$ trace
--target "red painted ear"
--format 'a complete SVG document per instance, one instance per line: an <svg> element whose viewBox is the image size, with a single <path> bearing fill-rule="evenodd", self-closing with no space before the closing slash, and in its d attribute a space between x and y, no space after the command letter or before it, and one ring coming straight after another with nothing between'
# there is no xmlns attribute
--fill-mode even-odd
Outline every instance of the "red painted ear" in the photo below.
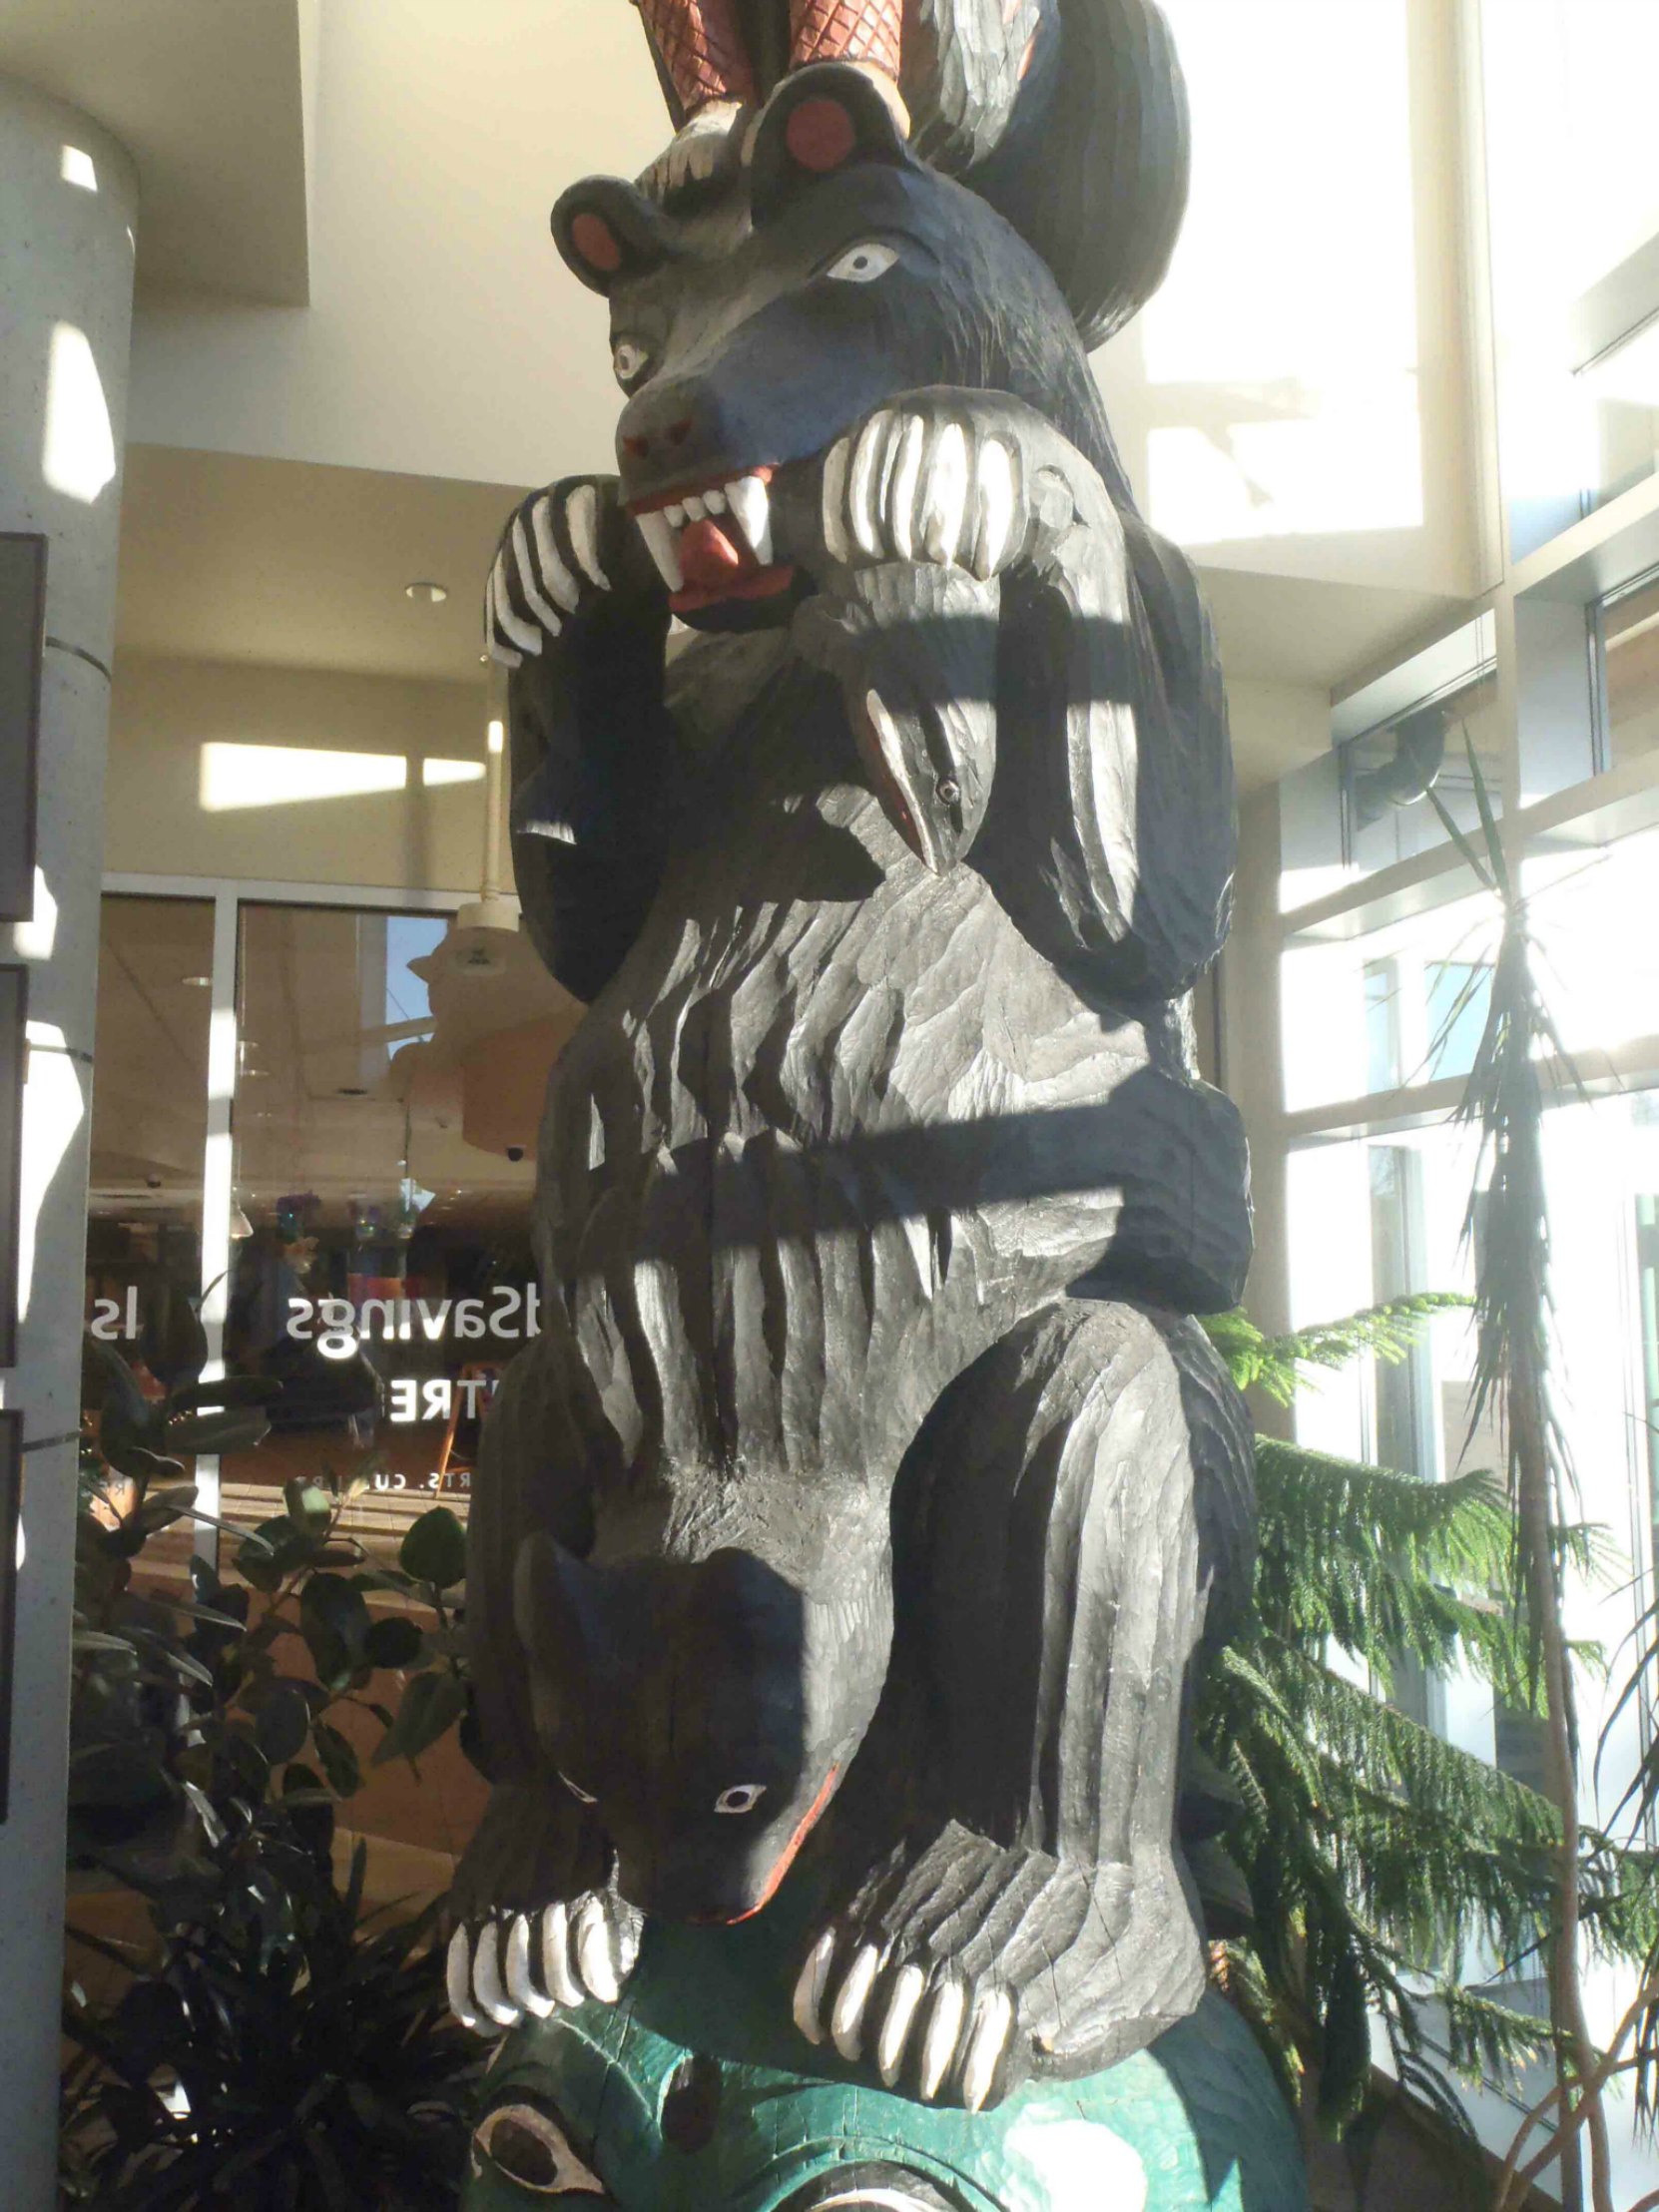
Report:
<svg viewBox="0 0 1659 2212"><path fill-rule="evenodd" d="M570 228L571 248L591 270L605 276L613 275L623 265L623 248L603 217L590 211L581 211L573 218Z"/></svg>
<svg viewBox="0 0 1659 2212"><path fill-rule="evenodd" d="M839 101L820 96L800 101L793 106L783 127L786 150L799 167L815 174L826 174L843 166L857 148L857 131L854 119Z"/></svg>
<svg viewBox="0 0 1659 2212"><path fill-rule="evenodd" d="M759 224L801 190L860 163L902 164L909 159L906 141L891 107L865 72L839 62L810 65L785 79L774 93L758 125L751 160L751 194L754 219Z"/></svg>
<svg viewBox="0 0 1659 2212"><path fill-rule="evenodd" d="M673 230L662 211L631 185L618 179L586 179L563 194L552 211L551 226L559 251L574 274L591 288L606 294L620 278L645 273L663 264L674 250Z"/></svg>

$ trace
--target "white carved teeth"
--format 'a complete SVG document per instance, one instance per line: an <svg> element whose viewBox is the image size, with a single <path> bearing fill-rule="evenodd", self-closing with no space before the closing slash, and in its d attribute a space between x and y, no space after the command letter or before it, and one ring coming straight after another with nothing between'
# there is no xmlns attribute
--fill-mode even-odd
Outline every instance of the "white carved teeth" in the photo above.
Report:
<svg viewBox="0 0 1659 2212"><path fill-rule="evenodd" d="M725 491L717 488L707 489L701 496L703 505L710 515L718 515L727 512L728 503Z"/></svg>
<svg viewBox="0 0 1659 2212"><path fill-rule="evenodd" d="M662 511L665 518L671 527L677 530L683 526L687 518L687 509L682 503L670 503Z"/></svg>
<svg viewBox="0 0 1659 2212"><path fill-rule="evenodd" d="M925 1973L919 1965L911 1963L901 1968L896 1978L878 2036L876 2056L881 2079L886 2086L893 2087L898 2077L905 2043L925 1985Z"/></svg>
<svg viewBox="0 0 1659 2212"><path fill-rule="evenodd" d="M961 2080L962 2102L971 2113L981 2109L989 2093L997 2066L1013 2024L1014 2011L1012 1999L1006 1991L992 1990L978 1997L969 2027Z"/></svg>
<svg viewBox="0 0 1659 2212"><path fill-rule="evenodd" d="M759 564L764 567L771 564L773 555L770 497L767 484L761 476L751 473L728 483L725 488L726 500L731 514L746 538Z"/></svg>
<svg viewBox="0 0 1659 2212"><path fill-rule="evenodd" d="M475 2029L480 2025L480 2016L472 2007L469 1945L465 1927L457 1927L451 1936L446 1955L446 1987L450 2011L464 2028Z"/></svg>
<svg viewBox="0 0 1659 2212"><path fill-rule="evenodd" d="M699 521L705 518L707 511L705 500L697 495L688 494L683 504L687 521Z"/></svg>
<svg viewBox="0 0 1659 2212"><path fill-rule="evenodd" d="M636 519L647 546L670 592L676 593L683 589L684 575L667 509L641 513Z"/></svg>
<svg viewBox="0 0 1659 2212"><path fill-rule="evenodd" d="M922 2046L919 2089L923 2101L933 2101L942 2083L954 2051L966 2004L965 1990L961 1982L952 1977L941 1981L935 1990Z"/></svg>
<svg viewBox="0 0 1659 2212"><path fill-rule="evenodd" d="M511 2000L538 2018L547 2018L557 2009L556 2000L543 1994L535 1985L530 1967L530 1929L528 1917L521 1912L513 1921L508 1936L505 1958L505 1975L507 1994Z"/></svg>
<svg viewBox="0 0 1659 2212"><path fill-rule="evenodd" d="M797 2026L809 2042L819 2046L825 2040L822 2007L835 1946L833 1930L826 1930L812 1948L804 1965L794 1993L793 2010Z"/></svg>
<svg viewBox="0 0 1659 2212"><path fill-rule="evenodd" d="M874 1945L864 1944L856 1953L837 1994L831 2013L830 2032L836 2050L849 2061L858 2058L864 2009L879 1963L879 1952Z"/></svg>

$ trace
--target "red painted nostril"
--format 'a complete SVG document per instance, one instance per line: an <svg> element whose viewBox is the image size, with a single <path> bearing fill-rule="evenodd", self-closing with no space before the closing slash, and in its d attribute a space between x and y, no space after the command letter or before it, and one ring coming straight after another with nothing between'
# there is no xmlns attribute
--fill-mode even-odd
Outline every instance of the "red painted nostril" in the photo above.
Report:
<svg viewBox="0 0 1659 2212"><path fill-rule="evenodd" d="M643 435L625 434L621 441L626 452L633 458L645 458L649 452L649 439Z"/></svg>
<svg viewBox="0 0 1659 2212"><path fill-rule="evenodd" d="M681 445L692 431L693 425L691 418L682 418L667 426L666 434L670 444Z"/></svg>

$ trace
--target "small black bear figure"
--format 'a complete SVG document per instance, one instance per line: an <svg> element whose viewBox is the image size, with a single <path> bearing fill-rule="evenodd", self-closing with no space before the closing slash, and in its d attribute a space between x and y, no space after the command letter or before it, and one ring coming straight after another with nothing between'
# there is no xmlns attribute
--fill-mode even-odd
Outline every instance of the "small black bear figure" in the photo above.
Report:
<svg viewBox="0 0 1659 2212"><path fill-rule="evenodd" d="M1122 317L1151 264L1120 238L1079 260L1075 301L988 199L918 162L868 78L833 63L788 77L755 127L748 170L683 211L612 180L575 187L553 217L565 257L612 303L622 475L556 483L511 519L489 587L491 645L510 665L517 866L528 923L551 969L592 1005L553 1074L535 1216L547 1330L509 1371L489 1422L473 1500L467 1619L495 1793L462 1869L450 1992L461 2016L499 2021L621 1991L646 1914L730 1924L764 1908L806 1845L830 1905L793 1999L802 2032L914 2094L979 2107L1033 2070L1079 2074L1141 2046L1198 2001L1204 1959L1175 1821L1191 1666L1245 1586L1251 1549L1250 1442L1242 1407L1193 1316L1236 1300L1250 1250L1244 1141L1231 1105L1193 1076L1183 1002L1226 934L1234 830L1225 709L1211 635L1186 564L1137 517L1110 442L1078 327ZM1099 25L1155 26L1151 0L1099 0ZM704 635L665 655L672 615Z"/></svg>

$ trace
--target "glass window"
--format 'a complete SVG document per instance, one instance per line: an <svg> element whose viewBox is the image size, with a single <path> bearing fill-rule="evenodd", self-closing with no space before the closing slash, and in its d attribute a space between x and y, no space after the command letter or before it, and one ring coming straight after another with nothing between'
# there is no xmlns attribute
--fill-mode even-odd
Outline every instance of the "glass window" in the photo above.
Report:
<svg viewBox="0 0 1659 2212"><path fill-rule="evenodd" d="M1598 609L1598 628L1604 688L1607 765L1613 769L1659 748L1659 579L1652 579Z"/></svg>
<svg viewBox="0 0 1659 2212"><path fill-rule="evenodd" d="M1494 815L1502 809L1503 780L1493 618L1483 614L1429 645L1341 701L1333 712L1333 752L1286 777L1280 782L1281 911L1295 911L1391 865L1446 845L1447 832L1430 791L1461 830L1476 826L1475 776L1478 772Z"/></svg>
<svg viewBox="0 0 1659 2212"><path fill-rule="evenodd" d="M1430 788L1460 829L1472 830L1478 822L1470 747L1494 814L1502 808L1502 767L1497 731L1496 674L1491 672L1429 703L1419 705L1341 747L1345 860L1354 873L1362 876L1446 842L1448 832L1427 795Z"/></svg>
<svg viewBox="0 0 1659 2212"><path fill-rule="evenodd" d="M190 1343L201 1290L201 1214L207 1116L214 912L212 901L112 895L102 901L87 1255L86 1320L94 1339L115 1346L134 1370L146 1394L159 1397Z"/></svg>
<svg viewBox="0 0 1659 2212"><path fill-rule="evenodd" d="M344 1473L375 1451L378 1464L349 1529L375 1548L390 1547L408 1520L440 1497L464 1512L481 1417L508 1359L539 1326L539 1299L528 1240L536 1138L549 1069L579 1010L547 975L526 938L496 931L482 948L439 915L250 903L242 909L234 1173L241 1238L229 1303L226 1358L232 1371L276 1382L271 1438L224 1468L230 1517L249 1517L236 1489L268 1490L326 1465ZM246 1500L256 1518L270 1503Z"/></svg>

